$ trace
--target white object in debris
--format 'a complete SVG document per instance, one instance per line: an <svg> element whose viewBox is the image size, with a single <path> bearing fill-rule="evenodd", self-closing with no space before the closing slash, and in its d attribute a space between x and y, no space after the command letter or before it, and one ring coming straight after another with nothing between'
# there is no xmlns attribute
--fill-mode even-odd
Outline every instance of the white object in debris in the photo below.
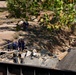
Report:
<svg viewBox="0 0 76 75"><path fill-rule="evenodd" d="M26 57L31 55L32 52L31 51L27 51L26 56Z"/></svg>
<svg viewBox="0 0 76 75"><path fill-rule="evenodd" d="M33 55L36 56L37 54L37 50L35 48L33 51Z"/></svg>
<svg viewBox="0 0 76 75"><path fill-rule="evenodd" d="M41 56L41 54L36 52L34 52L33 55L36 56Z"/></svg>
<svg viewBox="0 0 76 75"><path fill-rule="evenodd" d="M19 21L18 25L22 25L24 21Z"/></svg>
<svg viewBox="0 0 76 75"><path fill-rule="evenodd" d="M24 58L26 54L27 53L22 53L21 56L21 58Z"/></svg>
<svg viewBox="0 0 76 75"><path fill-rule="evenodd" d="M39 54L35 48L33 51L33 56L41 57L39 56L41 56L40 52Z"/></svg>
<svg viewBox="0 0 76 75"><path fill-rule="evenodd" d="M33 53L34 56L38 55L36 54L38 53Z"/></svg>

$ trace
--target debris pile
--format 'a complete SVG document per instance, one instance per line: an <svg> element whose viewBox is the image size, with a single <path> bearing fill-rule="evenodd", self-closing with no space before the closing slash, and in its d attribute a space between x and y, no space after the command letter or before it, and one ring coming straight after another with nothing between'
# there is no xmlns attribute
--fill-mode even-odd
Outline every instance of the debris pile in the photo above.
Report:
<svg viewBox="0 0 76 75"><path fill-rule="evenodd" d="M34 50L25 50L22 52L17 50L7 51L1 51L0 54L0 62L4 62L13 63L23 64L28 65L41 66L52 68L56 68L55 67L59 60L58 59L55 55L51 55L47 50L42 50L38 52L36 49L32 49Z"/></svg>

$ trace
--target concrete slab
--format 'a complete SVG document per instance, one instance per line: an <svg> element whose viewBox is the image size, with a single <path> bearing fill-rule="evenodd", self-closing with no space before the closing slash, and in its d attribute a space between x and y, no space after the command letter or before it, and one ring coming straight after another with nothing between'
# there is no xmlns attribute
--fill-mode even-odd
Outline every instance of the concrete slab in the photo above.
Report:
<svg viewBox="0 0 76 75"><path fill-rule="evenodd" d="M76 73L76 47L73 49L74 48L70 49L70 51L66 56L66 57L59 62L57 66L58 69L63 70L68 70L75 71Z"/></svg>

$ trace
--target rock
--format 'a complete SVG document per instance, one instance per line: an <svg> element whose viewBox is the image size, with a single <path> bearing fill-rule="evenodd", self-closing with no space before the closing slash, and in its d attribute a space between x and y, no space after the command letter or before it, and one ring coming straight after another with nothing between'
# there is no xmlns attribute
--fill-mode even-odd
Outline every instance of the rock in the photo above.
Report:
<svg viewBox="0 0 76 75"><path fill-rule="evenodd" d="M21 56L21 58L24 58L26 54L27 53L22 53Z"/></svg>
<svg viewBox="0 0 76 75"><path fill-rule="evenodd" d="M33 56L37 56L37 50L35 48L33 51Z"/></svg>
<svg viewBox="0 0 76 75"><path fill-rule="evenodd" d="M26 56L27 58L27 56L31 56L32 51L31 53L31 51L27 51Z"/></svg>
<svg viewBox="0 0 76 75"><path fill-rule="evenodd" d="M37 50L35 49L33 49L33 53L37 53Z"/></svg>
<svg viewBox="0 0 76 75"><path fill-rule="evenodd" d="M42 55L40 53L34 52L33 55L34 57L38 57L38 58Z"/></svg>
<svg viewBox="0 0 76 75"><path fill-rule="evenodd" d="M38 22L38 19L35 19L32 21L37 22Z"/></svg>
<svg viewBox="0 0 76 75"><path fill-rule="evenodd" d="M18 25L21 25L25 22L21 20L21 21L18 22Z"/></svg>
<svg viewBox="0 0 76 75"><path fill-rule="evenodd" d="M31 20L35 20L36 18L36 16L31 16Z"/></svg>
<svg viewBox="0 0 76 75"><path fill-rule="evenodd" d="M39 57L38 58L42 55L39 53L34 54L37 56L35 57Z"/></svg>

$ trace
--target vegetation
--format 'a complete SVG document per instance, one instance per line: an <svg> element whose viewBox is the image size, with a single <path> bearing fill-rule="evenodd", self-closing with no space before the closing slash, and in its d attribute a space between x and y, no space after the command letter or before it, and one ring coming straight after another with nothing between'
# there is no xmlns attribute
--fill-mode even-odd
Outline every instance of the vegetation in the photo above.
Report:
<svg viewBox="0 0 76 75"><path fill-rule="evenodd" d="M50 23L49 17L46 13L44 16L45 20L44 19L45 24L44 22L43 25L44 23L49 30L53 29L57 29L55 30L62 28L60 27L66 26L71 27L71 23L74 21L75 15L76 14L74 6L76 2L76 0L33 0L35 1L31 0L27 1L29 0L7 0L8 3L7 4L9 12L14 16L18 18L29 18L29 15L33 15L38 16L39 12L42 11L49 11L47 10L52 11L55 13L55 14L52 21L53 22L55 23ZM57 20L56 22L54 21Z"/></svg>

